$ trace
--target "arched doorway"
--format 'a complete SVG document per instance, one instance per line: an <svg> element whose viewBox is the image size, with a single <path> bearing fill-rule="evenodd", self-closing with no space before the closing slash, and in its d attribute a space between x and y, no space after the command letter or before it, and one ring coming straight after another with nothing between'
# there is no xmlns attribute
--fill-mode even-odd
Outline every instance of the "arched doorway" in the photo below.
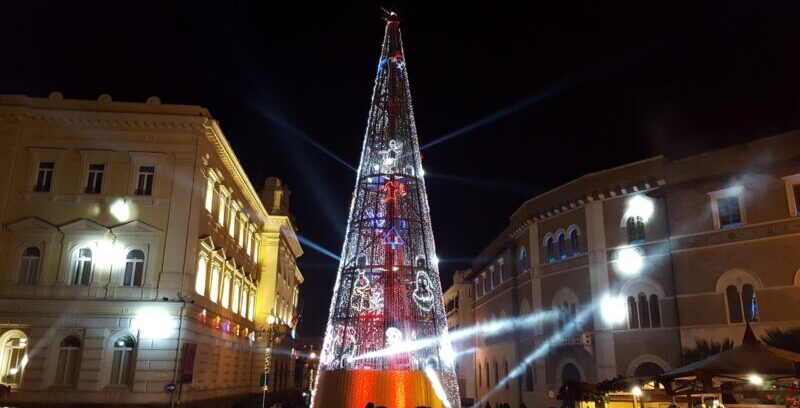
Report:
<svg viewBox="0 0 800 408"><path fill-rule="evenodd" d="M579 369L572 363L568 363L563 366L561 374L562 381L562 385L570 382L577 383L581 382L581 377ZM575 408L576 405L574 400L564 400L564 407L569 408Z"/></svg>
<svg viewBox="0 0 800 408"><path fill-rule="evenodd" d="M653 378L659 375L664 373L664 369L659 365L655 363L651 362L644 362L635 368L634 377L641 378Z"/></svg>

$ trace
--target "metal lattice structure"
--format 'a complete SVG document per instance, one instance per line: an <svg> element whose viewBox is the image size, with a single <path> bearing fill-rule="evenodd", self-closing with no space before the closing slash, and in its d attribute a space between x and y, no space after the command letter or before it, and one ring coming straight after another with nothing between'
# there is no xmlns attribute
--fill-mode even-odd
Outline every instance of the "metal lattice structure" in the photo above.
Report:
<svg viewBox="0 0 800 408"><path fill-rule="evenodd" d="M388 19L377 74L340 264L335 286L320 364L320 378L333 371L436 371L449 401L445 405L458 406L458 391L453 372L452 350L446 338L446 320L422 167L398 19L393 13ZM443 339L426 347L404 352L368 357L363 356L413 341L433 338Z"/></svg>

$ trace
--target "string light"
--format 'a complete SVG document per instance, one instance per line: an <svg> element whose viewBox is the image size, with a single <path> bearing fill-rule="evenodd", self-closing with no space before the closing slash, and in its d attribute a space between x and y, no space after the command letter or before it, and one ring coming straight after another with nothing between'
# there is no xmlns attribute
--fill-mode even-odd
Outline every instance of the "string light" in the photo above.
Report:
<svg viewBox="0 0 800 408"><path fill-rule="evenodd" d="M407 62L404 58L397 19L389 19L376 74L375 85L354 192L321 355L318 378L333 370L359 370L358 378L363 378L370 371L433 371L438 385L430 383L445 406L457 406L459 399L457 382L453 368L455 353L448 338L441 286L425 185L407 75ZM395 353L380 352L423 339L435 339L426 346ZM332 404L331 396L320 397L315 388L312 405L321 398ZM316 384L326 383L317 379Z"/></svg>

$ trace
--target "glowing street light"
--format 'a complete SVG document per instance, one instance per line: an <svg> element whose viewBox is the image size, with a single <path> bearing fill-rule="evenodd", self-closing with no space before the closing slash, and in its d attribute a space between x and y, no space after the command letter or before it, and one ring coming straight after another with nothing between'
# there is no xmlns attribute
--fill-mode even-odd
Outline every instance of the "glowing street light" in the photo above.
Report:
<svg viewBox="0 0 800 408"><path fill-rule="evenodd" d="M747 377L749 382L750 383L754 385L762 385L764 382L764 378L756 374L752 374Z"/></svg>
<svg viewBox="0 0 800 408"><path fill-rule="evenodd" d="M110 206L109 210L112 215L120 222L127 222L130 218L131 212L130 205L123 199L118 199Z"/></svg>
<svg viewBox="0 0 800 408"><path fill-rule="evenodd" d="M642 389L638 386L634 386L631 390L631 394L637 398L642 396L643 394L643 393Z"/></svg>
<svg viewBox="0 0 800 408"><path fill-rule="evenodd" d="M640 272L644 265L644 260L641 254L635 248L627 248L620 250L618 255L617 266L620 271L621 272L626 275L633 275Z"/></svg>
<svg viewBox="0 0 800 408"><path fill-rule="evenodd" d="M624 218L626 219L630 217L641 217L643 222L647 222L654 212L654 205L651 199L642 195L637 195L628 200Z"/></svg>
<svg viewBox="0 0 800 408"><path fill-rule="evenodd" d="M625 322L627 316L627 305L625 299L621 297L614 297L607 295L601 299L600 308L600 314L602 319L607 323L611 325Z"/></svg>
<svg viewBox="0 0 800 408"><path fill-rule="evenodd" d="M275 316L270 314L267 318L267 323L271 325L275 323L276 319Z"/></svg>
<svg viewBox="0 0 800 408"><path fill-rule="evenodd" d="M142 338L157 339L164 339L170 337L176 329L176 322L166 309L159 307L148 307L140 310L137 314L132 323L133 328L139 330L140 334Z"/></svg>

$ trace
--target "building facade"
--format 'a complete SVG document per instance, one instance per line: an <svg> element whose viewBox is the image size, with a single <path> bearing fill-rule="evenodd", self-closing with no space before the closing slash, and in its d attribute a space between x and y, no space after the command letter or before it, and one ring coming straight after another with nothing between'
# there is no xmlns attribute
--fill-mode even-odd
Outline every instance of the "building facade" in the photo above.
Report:
<svg viewBox="0 0 800 408"><path fill-rule="evenodd" d="M800 304L800 130L679 160L658 157L586 175L527 201L510 218L508 226L473 260L472 271L466 278L473 283L475 323L479 326L505 319L529 318L521 329L502 335L478 337L475 370L478 400L532 407L562 405L555 399L559 388L566 381L596 382L619 376L648 376L682 366L681 348L693 348L699 339L740 342L747 321L759 335L769 328L800 326L800 308L785 306ZM504 381L510 371L512 380Z"/></svg>
<svg viewBox="0 0 800 408"><path fill-rule="evenodd" d="M65 99L57 92L46 98L0 95L0 141L4 160L0 178L0 217L3 227L0 233L0 382L10 386L8 401L21 406L165 406L178 403L188 407L237 405L263 391L258 382L265 368L268 328L293 325L299 284L304 280L294 260L302 254L289 214L269 214L261 200L276 195L268 190L260 197L248 179L219 126L206 109L197 106L165 105L153 96L144 103L113 102L107 94L94 101Z"/></svg>
<svg viewBox="0 0 800 408"><path fill-rule="evenodd" d="M473 300L473 288L470 282L463 277L470 274L469 270L455 271L453 278L453 283L443 294L448 329L450 333L457 332L462 329L472 327L474 323L472 304ZM475 367L474 354L475 350L472 339L468 337L463 339L453 341L453 348L459 351L455 358L455 368L461 400L464 406L471 406L476 397L475 378Z"/></svg>

